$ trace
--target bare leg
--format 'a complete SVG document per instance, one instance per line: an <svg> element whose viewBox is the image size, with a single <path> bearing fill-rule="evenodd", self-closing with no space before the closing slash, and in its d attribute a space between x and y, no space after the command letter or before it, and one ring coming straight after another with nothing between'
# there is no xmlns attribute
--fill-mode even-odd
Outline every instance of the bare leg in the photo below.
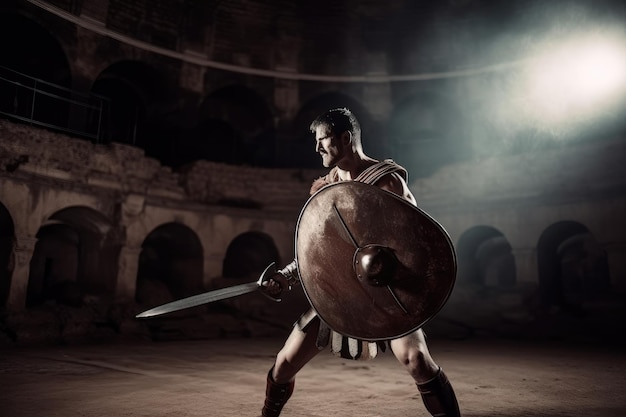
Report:
<svg viewBox="0 0 626 417"><path fill-rule="evenodd" d="M316 344L319 327L319 319L315 319L307 328L305 333L296 325L282 348L277 355L275 364L272 371L272 378L276 383L281 384L289 383L294 380L296 375L311 359L317 355L320 351Z"/></svg>
<svg viewBox="0 0 626 417"><path fill-rule="evenodd" d="M428 349L423 331L420 329L399 339L395 339L390 342L391 348L398 361L403 364L416 383L425 382L433 378L439 370L439 366L435 363L430 354Z"/></svg>
<svg viewBox="0 0 626 417"><path fill-rule="evenodd" d="M390 344L393 352L396 357L406 368L415 381L426 408L435 417L460 417L460 412L454 391L444 372L433 360L428 349L423 331L420 329L415 332L399 339L392 340Z"/></svg>
<svg viewBox="0 0 626 417"><path fill-rule="evenodd" d="M292 331L285 344L278 354L274 365L268 374L266 392L266 397L262 413L262 417L279 417L283 407L292 395L295 385L295 377L298 371L316 355L320 352L316 344L317 337L319 329L319 319L317 318L308 325L306 332L302 331L297 324Z"/></svg>

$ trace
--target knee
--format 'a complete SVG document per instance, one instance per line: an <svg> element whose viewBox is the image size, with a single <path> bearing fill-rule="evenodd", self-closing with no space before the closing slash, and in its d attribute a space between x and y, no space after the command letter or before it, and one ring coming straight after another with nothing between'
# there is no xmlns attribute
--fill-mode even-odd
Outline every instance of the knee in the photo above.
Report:
<svg viewBox="0 0 626 417"><path fill-rule="evenodd" d="M405 367L409 374L413 377L416 382L427 380L435 376L438 371L439 367L432 359L427 349L417 346L406 350L398 359Z"/></svg>
<svg viewBox="0 0 626 417"><path fill-rule="evenodd" d="M426 355L424 351L420 349L408 349L404 354L401 359L401 363L405 366L410 373L416 372L425 367L426 361Z"/></svg>

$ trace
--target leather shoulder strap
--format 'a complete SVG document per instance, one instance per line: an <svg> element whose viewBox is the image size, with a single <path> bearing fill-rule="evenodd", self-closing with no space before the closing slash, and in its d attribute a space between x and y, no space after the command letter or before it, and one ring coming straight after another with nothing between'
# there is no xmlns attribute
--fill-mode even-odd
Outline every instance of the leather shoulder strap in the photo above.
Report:
<svg viewBox="0 0 626 417"><path fill-rule="evenodd" d="M401 166L389 159L379 162L365 169L360 175L355 178L355 181L358 181L373 185L386 175L396 172L400 174L405 181L408 179L408 172Z"/></svg>

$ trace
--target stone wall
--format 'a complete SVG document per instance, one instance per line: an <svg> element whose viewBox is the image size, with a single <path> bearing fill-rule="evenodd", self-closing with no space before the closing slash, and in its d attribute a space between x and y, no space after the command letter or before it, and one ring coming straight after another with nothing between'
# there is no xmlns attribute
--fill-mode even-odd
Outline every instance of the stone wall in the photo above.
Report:
<svg viewBox="0 0 626 417"><path fill-rule="evenodd" d="M182 224L198 237L202 250L202 288L238 282L221 279L221 266L228 246L236 237L253 230L271 236L283 262L293 257L293 232L299 211L307 198L311 181L322 173L317 171L251 168L197 161L177 174L144 156L142 150L121 144L99 145L42 130L0 121L0 201L6 208L14 225L15 247L7 309L12 312L4 326L24 341L35 336L46 317L56 317L67 338L78 338L94 331L96 325L109 331L146 337L218 337L220 332L253 333L261 328L250 318L226 322L223 315L209 314L210 319L229 323L226 328L214 327L210 336L197 330L201 320L187 314L146 326L131 319L143 307L134 304L141 247L152 232L163 225ZM560 314L550 316L553 324L538 328L535 313L538 303L537 243L543 231L555 222L573 220L586 226L608 256L611 282L616 297L624 288L626 280L623 217L626 206L623 188L625 178L619 156L625 147L620 140L592 145L585 144L533 155L525 154L450 165L427 179L414 180L410 185L421 206L447 229L455 244L473 227L488 225L501 231L510 244L515 261L517 285L504 289L491 284L475 287L457 284L449 303L431 326L434 333L461 334L468 329L508 333L524 328L546 335L564 322L573 329L582 319ZM84 224L102 229L107 241L118 252L112 304L106 304L101 298L90 296L89 313L56 303L54 309L23 309L29 282L29 262L36 249L38 230L63 218L57 214L77 206L89 211L73 211L86 217ZM230 308L267 319L274 324L262 331L284 330L285 318L292 319L307 303L300 291L280 310L258 301L232 303ZM600 306L584 302L593 315L584 323L596 325L606 311L622 311L624 302L602 299Z"/></svg>
<svg viewBox="0 0 626 417"><path fill-rule="evenodd" d="M125 248L140 248L147 235L162 223L183 223L198 234L205 250L205 281L221 274L221 263L227 246L237 235L253 230L266 232L274 239L282 259L287 260L293 256L292 235L300 208L307 198L310 184L317 173L300 171L237 168L200 161L181 174L175 173L152 159L145 157L140 149L120 144L100 145L42 130L0 121L0 161L3 167L1 201L12 217L18 241L32 239L53 214L69 207L84 206L101 214L113 230L117 230L118 244ZM118 277L118 296L132 297L134 276L125 276L122 272Z"/></svg>

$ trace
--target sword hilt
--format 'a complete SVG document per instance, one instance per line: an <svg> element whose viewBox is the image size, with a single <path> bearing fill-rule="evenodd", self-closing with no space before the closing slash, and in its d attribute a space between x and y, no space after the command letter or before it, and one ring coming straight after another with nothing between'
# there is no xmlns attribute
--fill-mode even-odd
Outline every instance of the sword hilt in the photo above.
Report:
<svg viewBox="0 0 626 417"><path fill-rule="evenodd" d="M275 262L271 262L265 269L257 282L258 286L259 286L260 292L268 298L276 302L280 302L282 298L278 297L274 297L267 292L268 284L279 273L276 269Z"/></svg>

